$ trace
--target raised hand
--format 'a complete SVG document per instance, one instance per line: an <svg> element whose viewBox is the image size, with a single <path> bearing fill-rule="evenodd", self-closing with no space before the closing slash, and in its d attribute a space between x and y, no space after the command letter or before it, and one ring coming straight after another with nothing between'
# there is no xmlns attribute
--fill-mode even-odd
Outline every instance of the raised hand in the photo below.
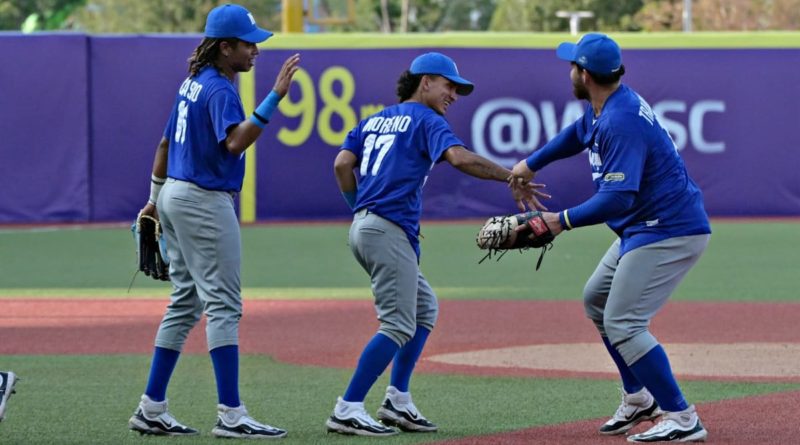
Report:
<svg viewBox="0 0 800 445"><path fill-rule="evenodd" d="M287 58L278 74L274 85L273 90L280 95L281 98L287 94L292 79L295 72L299 69L300 55L297 53Z"/></svg>

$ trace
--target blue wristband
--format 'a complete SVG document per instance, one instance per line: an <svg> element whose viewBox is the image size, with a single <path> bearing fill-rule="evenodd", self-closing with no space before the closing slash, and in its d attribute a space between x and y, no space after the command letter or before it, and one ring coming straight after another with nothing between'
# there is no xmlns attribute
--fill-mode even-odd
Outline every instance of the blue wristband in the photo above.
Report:
<svg viewBox="0 0 800 445"><path fill-rule="evenodd" d="M250 117L251 122L252 122L259 127L262 128L267 124L281 99L282 98L273 89L269 94L258 106Z"/></svg>
<svg viewBox="0 0 800 445"><path fill-rule="evenodd" d="M353 210L356 202L357 193L354 189L353 191L343 192L342 193L343 196L348 205Z"/></svg>

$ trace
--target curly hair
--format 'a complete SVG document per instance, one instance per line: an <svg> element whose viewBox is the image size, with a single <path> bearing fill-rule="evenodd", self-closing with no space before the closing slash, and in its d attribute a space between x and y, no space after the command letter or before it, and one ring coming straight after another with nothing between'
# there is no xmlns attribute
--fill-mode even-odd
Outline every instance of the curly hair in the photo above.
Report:
<svg viewBox="0 0 800 445"><path fill-rule="evenodd" d="M400 103L409 99L416 91L423 76L422 74L415 75L410 73L410 71L406 70L400 76L397 82L396 92Z"/></svg>
<svg viewBox="0 0 800 445"><path fill-rule="evenodd" d="M214 65L215 61L220 53L220 43L225 42L234 47L238 44L239 40L235 38L211 38L205 37L195 49L190 57L187 61L189 63L188 72L192 77L197 75L202 68L208 65Z"/></svg>

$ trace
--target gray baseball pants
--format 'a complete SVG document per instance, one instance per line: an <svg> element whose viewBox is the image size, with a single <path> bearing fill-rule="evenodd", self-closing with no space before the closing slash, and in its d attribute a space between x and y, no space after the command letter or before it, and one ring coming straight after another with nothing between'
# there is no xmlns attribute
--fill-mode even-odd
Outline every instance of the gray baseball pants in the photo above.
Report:
<svg viewBox="0 0 800 445"><path fill-rule="evenodd" d="M205 312L207 319L206 333L208 349L212 350L219 347L238 344L239 321L242 314L242 303L240 289L241 244L239 223L234 209L233 196L226 192L205 190L192 183L169 178L160 193L157 205L170 259L170 276L173 287L171 299L156 335L155 346L181 351L189 332Z"/></svg>
<svg viewBox="0 0 800 445"><path fill-rule="evenodd" d="M370 275L375 307L380 323L379 331L402 346L415 335L417 324L432 331L438 317L438 301L432 289L420 271L416 254L405 233L399 226L375 214L363 209L355 214L349 233L349 242L351 250L362 268Z"/></svg>
<svg viewBox="0 0 800 445"><path fill-rule="evenodd" d="M649 331L650 321L667 301L674 290L704 251L710 239L710 234L676 237L640 247L628 252L620 259L619 252L619 238L612 244L585 285L584 292L584 305L587 316L594 322L601 335L606 336L629 366L633 364L659 343Z"/></svg>

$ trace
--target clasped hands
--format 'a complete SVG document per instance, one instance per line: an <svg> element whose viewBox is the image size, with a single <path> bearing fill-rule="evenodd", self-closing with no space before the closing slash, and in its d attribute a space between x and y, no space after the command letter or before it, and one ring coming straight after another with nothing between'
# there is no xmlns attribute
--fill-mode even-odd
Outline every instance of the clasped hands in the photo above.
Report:
<svg viewBox="0 0 800 445"><path fill-rule="evenodd" d="M532 210L548 210L546 206L541 203L540 199L550 199L551 195L542 191L545 185L531 182L535 176L535 172L529 169L524 159L513 167L507 181L513 197L521 211L525 211L527 206Z"/></svg>

